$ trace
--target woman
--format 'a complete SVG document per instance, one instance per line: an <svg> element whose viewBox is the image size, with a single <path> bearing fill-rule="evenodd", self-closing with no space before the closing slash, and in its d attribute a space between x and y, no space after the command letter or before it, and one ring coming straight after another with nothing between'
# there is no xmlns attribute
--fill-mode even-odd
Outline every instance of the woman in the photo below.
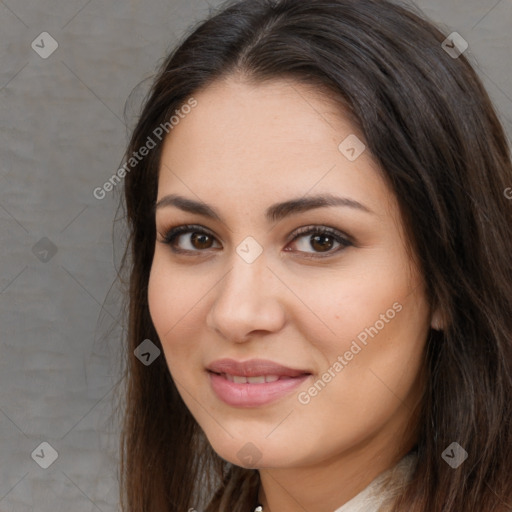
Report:
<svg viewBox="0 0 512 512"><path fill-rule="evenodd" d="M450 38L406 8L381 0L241 0L205 21L168 57L156 79L129 144L125 177L126 210L131 232L125 262L130 274L126 413L122 442L122 499L124 511L330 511L503 512L512 509L512 277L511 204L505 192L512 185L512 167L506 137L485 90L463 54L460 38Z"/></svg>

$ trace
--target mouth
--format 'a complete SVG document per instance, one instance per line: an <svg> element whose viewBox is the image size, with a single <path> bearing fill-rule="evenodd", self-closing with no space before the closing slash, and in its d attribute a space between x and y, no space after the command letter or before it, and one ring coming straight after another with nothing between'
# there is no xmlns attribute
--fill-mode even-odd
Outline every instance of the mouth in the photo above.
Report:
<svg viewBox="0 0 512 512"><path fill-rule="evenodd" d="M289 367L283 365L269 360L259 359L253 359L245 361L237 361L233 359L221 359L213 362L207 367L207 370L216 374L237 377L253 378L270 377L270 378L277 377L277 379L288 377L297 377L306 374L311 374L311 372L305 369L297 369Z"/></svg>
<svg viewBox="0 0 512 512"><path fill-rule="evenodd" d="M275 382L279 380L290 379L297 378L295 377L290 377L275 375L265 375L248 377L239 375L235 375L224 373L220 373L211 372L226 379L231 382L239 384L262 384L271 382Z"/></svg>
<svg viewBox="0 0 512 512"><path fill-rule="evenodd" d="M287 367L271 361L255 359L241 362L230 359L223 359L210 364L206 369L209 375L211 387L220 400L234 407L257 407L271 403L289 394L312 375L310 371Z"/></svg>

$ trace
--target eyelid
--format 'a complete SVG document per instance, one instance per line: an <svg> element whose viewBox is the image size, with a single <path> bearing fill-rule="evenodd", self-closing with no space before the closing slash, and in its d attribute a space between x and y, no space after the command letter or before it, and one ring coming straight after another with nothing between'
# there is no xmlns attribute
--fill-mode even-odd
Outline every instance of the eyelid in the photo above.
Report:
<svg viewBox="0 0 512 512"><path fill-rule="evenodd" d="M320 224L311 224L309 225L303 226L296 229L291 233L287 240L287 243L293 241L297 238L305 235L317 233L330 235L334 237L338 241L345 243L348 245L355 245L353 238L346 233L338 229L328 226Z"/></svg>
<svg viewBox="0 0 512 512"><path fill-rule="evenodd" d="M199 232L207 234L213 237L217 238L215 234L206 228L200 225L190 224L186 224L182 225L179 225L165 229L165 235L162 235L163 239L161 242L168 243L171 238L179 235L184 233L193 232Z"/></svg>
<svg viewBox="0 0 512 512"><path fill-rule="evenodd" d="M200 256L201 254L206 252L206 250L197 250L193 251L179 248L172 245L176 238L183 234L195 232L205 234L212 237L218 242L217 237L214 233L200 225L192 224L186 224L184 225L179 225L165 229L160 242L169 246L173 252L180 254L184 254L196 256Z"/></svg>
<svg viewBox="0 0 512 512"><path fill-rule="evenodd" d="M310 224L312 225L303 226L294 230L287 239L287 244L308 235L320 234L321 235L327 235L333 238L339 245L339 247L325 252L305 251L286 251L300 254L300 258L313 259L319 259L332 257L336 257L347 248L356 245L351 237L338 229L329 226L318 224Z"/></svg>
<svg viewBox="0 0 512 512"><path fill-rule="evenodd" d="M306 258L322 258L336 255L348 247L356 245L353 238L349 235L335 228L329 226L318 224L310 224L296 229L287 237L286 244L288 244L303 236L317 234L324 234L333 237L341 246L334 250L330 250L325 252L287 251L302 254ZM181 234L185 234L193 232L202 233L212 237L218 242L218 237L210 230L200 225L192 224L173 226L165 230L165 235L161 235L162 239L160 242L170 246L172 251L176 253L193 255L197 256L207 252L209 250L190 250L173 247L172 244Z"/></svg>

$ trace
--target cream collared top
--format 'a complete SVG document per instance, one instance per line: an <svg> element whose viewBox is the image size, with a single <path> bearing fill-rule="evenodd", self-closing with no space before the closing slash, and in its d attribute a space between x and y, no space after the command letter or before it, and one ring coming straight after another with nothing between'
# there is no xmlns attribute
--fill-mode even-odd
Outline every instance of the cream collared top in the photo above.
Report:
<svg viewBox="0 0 512 512"><path fill-rule="evenodd" d="M415 467L417 460L417 456L415 452L410 452L399 461L395 467L381 474L356 496L333 512L379 512L379 508L396 493L399 488L409 479Z"/></svg>

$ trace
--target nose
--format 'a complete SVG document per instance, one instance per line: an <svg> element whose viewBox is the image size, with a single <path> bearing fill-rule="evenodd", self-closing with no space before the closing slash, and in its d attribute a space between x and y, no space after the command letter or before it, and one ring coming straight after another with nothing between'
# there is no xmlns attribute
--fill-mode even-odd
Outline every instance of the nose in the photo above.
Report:
<svg viewBox="0 0 512 512"><path fill-rule="evenodd" d="M211 306L207 315L207 326L223 338L236 343L246 342L256 334L270 333L279 331L283 326L286 320L284 302L280 299L285 292L283 284L276 278L274 274L267 266L264 253L252 263L248 263L236 254L232 260L232 267L214 289L216 294Z"/></svg>

